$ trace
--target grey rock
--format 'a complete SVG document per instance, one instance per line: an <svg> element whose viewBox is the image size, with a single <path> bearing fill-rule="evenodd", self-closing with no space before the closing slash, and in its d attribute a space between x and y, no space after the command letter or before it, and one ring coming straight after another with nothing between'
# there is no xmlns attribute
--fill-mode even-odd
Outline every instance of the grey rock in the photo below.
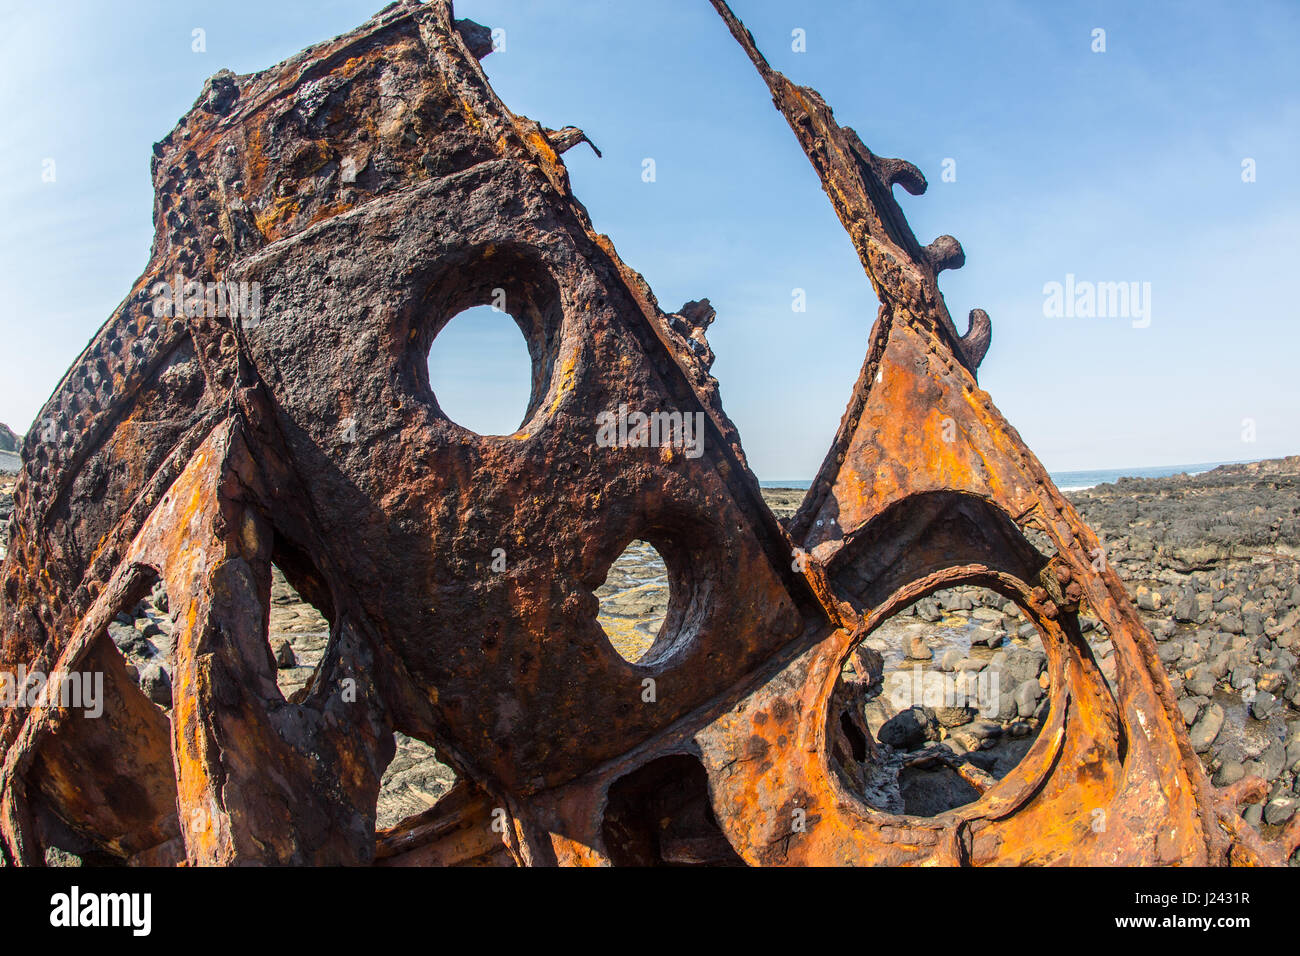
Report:
<svg viewBox="0 0 1300 956"><path fill-rule="evenodd" d="M1186 726L1191 727L1195 722L1208 702L1205 696L1194 695L1185 697L1179 700L1178 706Z"/></svg>
<svg viewBox="0 0 1300 956"><path fill-rule="evenodd" d="M1179 642L1170 641L1159 645L1157 652L1158 656L1162 663L1168 665L1178 661L1184 655L1184 650Z"/></svg>
<svg viewBox="0 0 1300 956"><path fill-rule="evenodd" d="M910 750L918 748L928 739L937 738L937 722L923 707L913 706L897 714L882 725L877 735L880 742L897 749Z"/></svg>
<svg viewBox="0 0 1300 956"><path fill-rule="evenodd" d="M167 593L164 587L160 581L154 588L150 595L149 600L156 609L163 613L169 613L169 601Z"/></svg>
<svg viewBox="0 0 1300 956"><path fill-rule="evenodd" d="M996 721L982 718L974 721L964 728L965 731L980 739L992 739L1001 736L1003 730L1001 724Z"/></svg>
<svg viewBox="0 0 1300 956"><path fill-rule="evenodd" d="M947 728L955 728L969 723L975 719L978 713L973 707L936 707L934 711L935 718L940 725Z"/></svg>
<svg viewBox="0 0 1300 956"><path fill-rule="evenodd" d="M1003 691L999 697L998 719L1002 721L1009 721L1015 719L1018 715L1018 709L1014 694L1012 691Z"/></svg>
<svg viewBox="0 0 1300 956"><path fill-rule="evenodd" d="M969 758L969 763L987 772L992 772L996 766L998 758L997 755L985 752L977 752L971 754Z"/></svg>
<svg viewBox="0 0 1300 956"><path fill-rule="evenodd" d="M1216 786L1228 786L1242 779L1246 774L1243 764L1232 760L1224 762L1214 776L1214 782Z"/></svg>
<svg viewBox="0 0 1300 956"><path fill-rule="evenodd" d="M169 674L166 669L156 662L151 662L140 674L140 687L149 699L160 706L167 708L172 707L172 687Z"/></svg>
<svg viewBox="0 0 1300 956"><path fill-rule="evenodd" d="M279 669L284 669L291 668L296 666L296 658L291 644L286 640L282 640L276 649L275 658L276 664Z"/></svg>
<svg viewBox="0 0 1300 956"><path fill-rule="evenodd" d="M924 621L928 623L935 623L941 620L942 616L937 603L931 596L920 601L915 605L916 615Z"/></svg>
<svg viewBox="0 0 1300 956"><path fill-rule="evenodd" d="M1033 719L1041 725L1047 718L1051 704L1050 696L1044 695L1038 704L1033 715Z"/></svg>
<svg viewBox="0 0 1300 956"><path fill-rule="evenodd" d="M1000 679L1006 686L1015 687L1027 680L1036 678L1046 663L1046 656L1040 651L1012 646L1001 651L994 658L994 666L998 667Z"/></svg>
<svg viewBox="0 0 1300 956"><path fill-rule="evenodd" d="M1270 800L1264 809L1264 819L1269 825L1280 826L1288 822L1294 815L1300 803L1295 797L1282 796Z"/></svg>
<svg viewBox="0 0 1300 956"><path fill-rule="evenodd" d="M1280 697L1284 696L1289 682L1287 673L1280 670L1268 669L1261 669L1256 680L1257 688Z"/></svg>
<svg viewBox="0 0 1300 956"><path fill-rule="evenodd" d="M1008 734L1013 738L1022 738L1028 736L1033 733L1034 727L1028 722L1019 720L1010 724L1008 728Z"/></svg>
<svg viewBox="0 0 1300 956"><path fill-rule="evenodd" d="M961 611L970 611L974 605L969 595L964 592L950 590L941 593L940 605L944 610L952 612Z"/></svg>
<svg viewBox="0 0 1300 956"><path fill-rule="evenodd" d="M1231 669L1230 654L1226 651L1213 657L1209 663L1210 669L1216 680L1221 679L1229 673Z"/></svg>
<svg viewBox="0 0 1300 956"><path fill-rule="evenodd" d="M1280 741L1273 741L1255 760L1247 761L1244 765L1247 775L1258 776L1267 781L1272 781L1281 774L1285 760L1285 749Z"/></svg>
<svg viewBox="0 0 1300 956"><path fill-rule="evenodd" d="M1222 707L1217 703L1212 702L1206 708L1189 732L1190 739L1193 747L1199 754L1208 750L1221 731L1226 716Z"/></svg>
<svg viewBox="0 0 1300 956"><path fill-rule="evenodd" d="M123 653L138 653L145 642L144 635L131 624L124 624L119 621L115 620L109 624L107 629L111 640Z"/></svg>
<svg viewBox="0 0 1300 956"><path fill-rule="evenodd" d="M1288 628L1282 628L1283 633L1278 634L1275 640L1278 646L1293 651L1300 649L1300 626L1293 625ZM1297 613L1294 609L1292 614Z"/></svg>
<svg viewBox="0 0 1300 956"><path fill-rule="evenodd" d="M1213 695L1217 683L1211 669L1204 664L1194 669L1192 676L1186 680L1184 687L1186 692L1198 698L1207 698Z"/></svg>
<svg viewBox="0 0 1300 956"><path fill-rule="evenodd" d="M963 748L965 752L972 752L977 751L985 744L984 740L972 734L967 729L963 728L956 731L949 739L954 743Z"/></svg>
<svg viewBox="0 0 1300 956"><path fill-rule="evenodd" d="M1016 688L1014 693L1018 716L1025 718L1032 716L1040 699L1044 693L1037 679L1022 681Z"/></svg>
<svg viewBox="0 0 1300 956"><path fill-rule="evenodd" d="M1281 704L1274 695L1266 691L1259 691L1250 705L1250 710L1253 717L1258 720L1265 721L1275 712L1280 709Z"/></svg>
<svg viewBox="0 0 1300 956"><path fill-rule="evenodd" d="M1183 655L1180 661L1180 668L1188 669L1204 661L1208 648L1197 638L1184 642L1183 649Z"/></svg>

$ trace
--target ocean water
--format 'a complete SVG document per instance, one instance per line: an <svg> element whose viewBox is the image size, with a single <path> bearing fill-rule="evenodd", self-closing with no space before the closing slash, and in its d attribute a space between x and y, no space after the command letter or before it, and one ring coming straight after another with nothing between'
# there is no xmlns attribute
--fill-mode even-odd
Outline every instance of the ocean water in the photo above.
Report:
<svg viewBox="0 0 1300 956"><path fill-rule="evenodd" d="M1223 464L1234 464L1240 462L1206 462L1193 464L1050 472L1051 478L1061 491L1080 490L1104 483L1112 483L1123 477L1151 478L1166 477L1183 473L1191 475L1202 473ZM760 486L767 488L785 488L805 490L811 486L811 479L786 479L782 480L760 480Z"/></svg>
<svg viewBox="0 0 1300 956"><path fill-rule="evenodd" d="M1181 465L1054 472L1049 473L1060 491L1080 490L1104 483L1113 483L1122 477L1151 478L1166 477L1183 473L1193 475L1202 473L1224 464L1234 464L1238 462L1210 462Z"/></svg>

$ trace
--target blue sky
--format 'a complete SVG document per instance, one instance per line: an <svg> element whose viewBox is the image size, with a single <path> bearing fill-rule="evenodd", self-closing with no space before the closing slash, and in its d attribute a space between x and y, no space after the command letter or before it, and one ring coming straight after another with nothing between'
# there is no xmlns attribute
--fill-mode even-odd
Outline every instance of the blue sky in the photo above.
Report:
<svg viewBox="0 0 1300 956"><path fill-rule="evenodd" d="M963 242L968 264L940 281L957 321L976 305L989 311L995 331L980 383L1050 470L1263 458L1300 452L1300 317L1293 283L1300 244L1300 6L1293 3L1036 3L911 0L907 3L734 1L773 66L817 90L876 153L915 161L932 183L925 197L899 197L921 242L949 232ZM707 295L719 313L710 333L725 407L738 425L753 468L764 479L810 477L830 442L861 363L877 302L805 156L754 71L706 0L666 0L652 4L461 0L456 13L505 30L505 49L483 61L494 87L511 108L550 126L581 125L604 151L600 160L582 146L565 155L576 192L626 261L644 274L666 309ZM49 2L0 5L0 111L8 127L0 151L0 302L0 421L25 430L67 366L146 266L151 234L150 148L192 104L205 78L223 67L249 73L359 24L383 5L373 2ZM1044 286L1069 274L1082 281L1151 283L1151 325L1136 329L1128 318L1046 317ZM482 388L498 372L500 330L477 331L468 317L454 322L434 348L449 348L453 332L484 376L446 383L445 404L466 407L462 386L521 414L519 390ZM794 288L806 289L807 312L791 311ZM206 30L206 53L191 52L194 28ZM646 157L656 160L656 182L641 180ZM806 52L791 50L794 29L806 31ZM1256 182L1241 181L1245 158L1255 160ZM1105 29L1106 51L1092 52L1095 28ZM955 161L956 181L940 180L947 158ZM41 181L49 158L55 161L55 182Z"/></svg>

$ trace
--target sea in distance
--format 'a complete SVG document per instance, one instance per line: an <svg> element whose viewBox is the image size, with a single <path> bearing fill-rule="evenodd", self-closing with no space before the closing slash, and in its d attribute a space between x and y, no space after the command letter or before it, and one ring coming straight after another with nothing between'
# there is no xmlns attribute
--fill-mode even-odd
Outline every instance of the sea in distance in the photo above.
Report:
<svg viewBox="0 0 1300 956"><path fill-rule="evenodd" d="M1166 477L1183 473L1191 475L1202 473L1224 464L1235 464L1241 462L1209 462L1192 464L1051 472L1051 477L1059 490L1065 492L1085 489L1099 484L1116 482L1120 477L1151 478ZM760 486L766 488L808 489L811 485L811 479L785 479L781 480L760 480Z"/></svg>

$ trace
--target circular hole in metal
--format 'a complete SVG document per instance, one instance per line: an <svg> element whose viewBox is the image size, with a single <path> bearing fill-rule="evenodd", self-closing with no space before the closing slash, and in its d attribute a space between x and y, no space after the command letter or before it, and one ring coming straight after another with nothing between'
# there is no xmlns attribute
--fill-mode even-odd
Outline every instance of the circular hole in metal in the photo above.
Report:
<svg viewBox="0 0 1300 956"><path fill-rule="evenodd" d="M880 624L851 652L842 669L830 700L828 738L831 761L842 781L870 807L891 813L930 817L973 803L1022 761L1047 720L1050 697L1048 659L1037 628L1015 601L987 588L967 584L939 590L908 605Z"/></svg>
<svg viewBox="0 0 1300 956"><path fill-rule="evenodd" d="M600 603L598 621L614 649L626 660L632 663L646 663L663 630L672 594L672 588L667 564L656 548L647 541L638 539L632 541L612 564L606 576L605 583L594 592Z"/></svg>
<svg viewBox="0 0 1300 956"><path fill-rule="evenodd" d="M480 305L463 310L451 318L438 333L430 349L427 360L430 385L444 414L462 427L481 435L507 435L515 433L526 416L534 378L533 362L526 340L514 318L509 314L490 305Z"/></svg>

